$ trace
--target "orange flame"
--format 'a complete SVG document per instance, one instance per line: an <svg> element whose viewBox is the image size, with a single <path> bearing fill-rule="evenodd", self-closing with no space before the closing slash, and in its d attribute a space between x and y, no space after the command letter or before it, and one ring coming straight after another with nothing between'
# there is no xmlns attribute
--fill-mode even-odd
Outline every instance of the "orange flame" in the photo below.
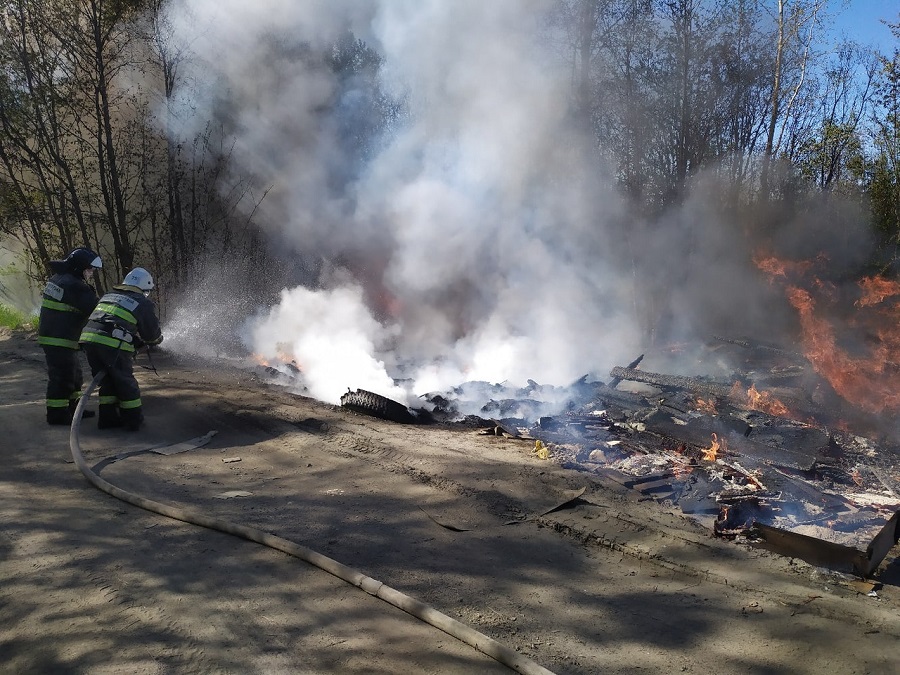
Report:
<svg viewBox="0 0 900 675"><path fill-rule="evenodd" d="M859 285L863 292L862 296L855 304L859 307L864 307L879 304L889 297L900 295L900 283L882 278L868 277L860 280Z"/></svg>
<svg viewBox="0 0 900 675"><path fill-rule="evenodd" d="M711 446L703 451L703 459L707 461L716 461L719 451L725 452L726 448L726 443L725 439L719 440L717 434L713 432L711 435Z"/></svg>
<svg viewBox="0 0 900 675"><path fill-rule="evenodd" d="M788 407L770 393L765 391L761 392L756 389L755 384L751 384L748 390L744 391L743 388L739 382L735 382L730 391L730 397L739 404L744 405L750 409L759 411L776 416L786 416L790 413Z"/></svg>
<svg viewBox="0 0 900 675"><path fill-rule="evenodd" d="M681 478L693 472L694 467L689 464L690 460L686 456L687 444L681 443L670 452L675 455L672 459L671 468L673 475L677 478Z"/></svg>
<svg viewBox="0 0 900 675"><path fill-rule="evenodd" d="M249 358L257 364L265 368L277 368L280 366L285 366L289 369L297 371L303 370L291 355L289 348L283 343L279 343L276 347L276 354L274 358L268 358L258 353L251 353Z"/></svg>
<svg viewBox="0 0 900 675"><path fill-rule="evenodd" d="M768 274L770 278L781 276L787 278L789 274L793 276L805 274L814 263L808 261L804 262L798 262L781 260L773 256L759 256L754 257L754 262L760 270Z"/></svg>
<svg viewBox="0 0 900 675"><path fill-rule="evenodd" d="M673 462L671 466L672 472L675 478L682 478L692 473L694 468L683 460Z"/></svg>
<svg viewBox="0 0 900 675"><path fill-rule="evenodd" d="M900 382L897 371L890 372L888 364L897 361L891 352L900 344L900 340L894 330L900 317L892 317L893 326L884 326L877 329L878 342L871 350L871 359L854 358L839 348L833 328L827 321L816 316L814 300L806 290L790 286L787 290L789 301L799 312L803 336L804 350L814 369L829 382L834 390L845 399L872 413L900 409Z"/></svg>
<svg viewBox="0 0 900 675"><path fill-rule="evenodd" d="M697 398L695 404L697 410L706 414L712 415L716 415L717 411L715 401Z"/></svg>
<svg viewBox="0 0 900 675"><path fill-rule="evenodd" d="M777 416L786 416L789 412L787 407L770 393L765 391L760 392L756 389L755 384L751 384L747 392L747 398L750 408L771 414Z"/></svg>
<svg viewBox="0 0 900 675"><path fill-rule="evenodd" d="M789 302L799 313L803 351L815 371L827 381L838 395L863 410L876 414L886 411L900 411L900 329L900 302L884 302L889 299L900 297L900 284L880 277L868 277L859 281L860 297L854 304L858 311L846 325L856 330L859 343L866 346L868 354L851 354L840 348L834 326L817 311L816 302L810 290L801 287L801 281L814 290L820 300L833 301L839 297L835 285L815 279L802 280L802 275L811 268L812 263L799 263L758 256L755 263L772 278L782 277Z"/></svg>

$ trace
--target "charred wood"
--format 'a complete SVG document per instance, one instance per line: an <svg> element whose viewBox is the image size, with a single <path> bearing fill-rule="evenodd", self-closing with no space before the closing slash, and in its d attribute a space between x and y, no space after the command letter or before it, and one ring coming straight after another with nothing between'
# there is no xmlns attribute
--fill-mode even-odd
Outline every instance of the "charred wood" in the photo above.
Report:
<svg viewBox="0 0 900 675"><path fill-rule="evenodd" d="M798 470L809 471L815 466L819 444L814 452L797 451L783 446L776 447L765 442L770 436L763 436L760 441L754 439L752 429L748 438L742 425L730 425L715 417L699 417L685 420L671 415L662 410L656 410L643 420L648 432L670 440L673 448L681 441L701 450L711 447L714 440L722 445L721 454L736 455L753 458L771 464Z"/></svg>
<svg viewBox="0 0 900 675"><path fill-rule="evenodd" d="M815 463L823 458L835 455L840 451L832 437L821 430L813 427L801 427L779 426L777 427L753 427L749 435L749 440L759 452L757 456L773 464L799 470L810 470ZM763 449L770 448L768 452Z"/></svg>
<svg viewBox="0 0 900 675"><path fill-rule="evenodd" d="M857 549L796 533L759 523L754 523L751 531L762 539L761 547L783 555L797 557L813 564L843 571L864 574L868 566L868 561L863 553Z"/></svg>
<svg viewBox="0 0 900 675"><path fill-rule="evenodd" d="M665 389L683 389L727 399L733 386L726 384L702 379L683 376L661 374L643 371L633 368L616 366L611 370L610 375L619 381L627 380L649 384Z"/></svg>
<svg viewBox="0 0 900 675"><path fill-rule="evenodd" d="M640 364L644 357L644 354L642 354L633 361L628 364L627 369L634 369ZM609 382L607 386L613 390L623 379L619 377L613 376L613 379Z"/></svg>
<svg viewBox="0 0 900 675"><path fill-rule="evenodd" d="M758 504L764 501L769 502L780 500L781 493L769 491L759 491L753 492L733 490L724 490L714 495L717 502L723 504L736 504L741 503Z"/></svg>
<svg viewBox="0 0 900 675"><path fill-rule="evenodd" d="M800 505L807 504L835 513L847 509L847 500L837 495L825 492L800 477L793 476L775 467L771 467L771 477L770 482L777 482L777 486L782 492L791 497Z"/></svg>
<svg viewBox="0 0 900 675"><path fill-rule="evenodd" d="M867 566L863 572L863 576L867 576L878 567L884 559L889 551L900 541L900 511L897 511L874 538L867 548L866 553Z"/></svg>
<svg viewBox="0 0 900 675"><path fill-rule="evenodd" d="M796 360L806 362L806 358L803 354L789 350L773 345L763 343L746 338L728 338L721 336L714 336L714 339L720 342L736 345L750 350L770 352L788 357Z"/></svg>
<svg viewBox="0 0 900 675"><path fill-rule="evenodd" d="M881 484L885 488L895 497L900 496L900 487L897 487L895 482L886 475L883 471L876 467L870 466L863 467L872 474Z"/></svg>
<svg viewBox="0 0 900 675"><path fill-rule="evenodd" d="M687 390L706 397L714 397L718 403L725 401L733 407L765 414L765 407L753 404L749 396L751 385L738 382L731 384L700 378L663 374L619 367L614 367L610 373L622 379L649 384L664 390ZM772 395L790 411L791 416L800 419L814 419L819 413L819 407L809 400L807 393L801 389L778 389L765 392Z"/></svg>

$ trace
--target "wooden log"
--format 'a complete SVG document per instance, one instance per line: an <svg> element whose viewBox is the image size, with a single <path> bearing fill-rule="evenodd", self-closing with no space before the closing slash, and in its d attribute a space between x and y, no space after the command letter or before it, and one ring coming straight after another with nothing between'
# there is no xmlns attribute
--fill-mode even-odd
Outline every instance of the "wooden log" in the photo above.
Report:
<svg viewBox="0 0 900 675"><path fill-rule="evenodd" d="M619 381L627 380L645 383L664 388L679 388L727 399L731 391L732 385L702 379L683 376L662 374L639 370L634 368L618 367L611 369L610 376Z"/></svg>
<svg viewBox="0 0 900 675"><path fill-rule="evenodd" d="M635 360L628 364L627 368L632 369L636 368L644 358L644 353L639 356ZM607 385L609 388L614 389L623 379L613 376L613 378Z"/></svg>

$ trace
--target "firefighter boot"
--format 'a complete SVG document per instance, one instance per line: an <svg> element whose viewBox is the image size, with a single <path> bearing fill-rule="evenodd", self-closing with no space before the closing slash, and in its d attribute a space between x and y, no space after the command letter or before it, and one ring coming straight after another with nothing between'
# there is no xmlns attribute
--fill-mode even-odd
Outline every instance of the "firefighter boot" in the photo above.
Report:
<svg viewBox="0 0 900 675"><path fill-rule="evenodd" d="M98 407L98 429L103 429L121 427L123 423L119 414L118 405L114 403L112 404L100 404Z"/></svg>
<svg viewBox="0 0 900 675"><path fill-rule="evenodd" d="M75 410L78 404L78 399L70 400L68 408L69 412L70 420L74 415ZM92 418L96 415L94 411L85 409L82 413L82 419L87 419Z"/></svg>
<svg viewBox="0 0 900 675"><path fill-rule="evenodd" d="M141 406L134 408L124 408L120 410L121 422L128 431L135 431L139 430L144 421L144 417Z"/></svg>
<svg viewBox="0 0 900 675"><path fill-rule="evenodd" d="M67 407L55 407L47 406L46 411L47 411L46 420L49 425L71 425L72 413Z"/></svg>

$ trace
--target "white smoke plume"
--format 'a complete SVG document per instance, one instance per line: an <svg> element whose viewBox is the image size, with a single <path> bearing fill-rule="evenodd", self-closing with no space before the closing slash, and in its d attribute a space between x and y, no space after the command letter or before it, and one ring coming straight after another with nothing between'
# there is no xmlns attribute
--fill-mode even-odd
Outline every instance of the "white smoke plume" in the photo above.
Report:
<svg viewBox="0 0 900 675"><path fill-rule="evenodd" d="M630 361L641 346L630 263L620 259L610 224L624 222L623 206L582 151L591 142L572 131L570 75L537 36L550 0L389 0L383 1L185 0L171 15L182 42L193 50L182 95L199 120L215 100L229 99L239 129L233 157L272 188L256 217L285 248L322 257L325 269L312 287L284 288L279 303L248 316L243 335L249 349L265 357L295 359L313 396L335 403L343 391L357 387L405 400L394 381L402 378L409 394L443 390L466 381L567 384L589 372L604 380L611 366ZM353 91L340 90L325 70L277 62L267 45L286 39L317 45L329 45L347 28L384 57L382 87L407 101L410 114L336 192L328 180L341 171L342 115L353 109ZM170 325L170 345L189 350L191 342Z"/></svg>

